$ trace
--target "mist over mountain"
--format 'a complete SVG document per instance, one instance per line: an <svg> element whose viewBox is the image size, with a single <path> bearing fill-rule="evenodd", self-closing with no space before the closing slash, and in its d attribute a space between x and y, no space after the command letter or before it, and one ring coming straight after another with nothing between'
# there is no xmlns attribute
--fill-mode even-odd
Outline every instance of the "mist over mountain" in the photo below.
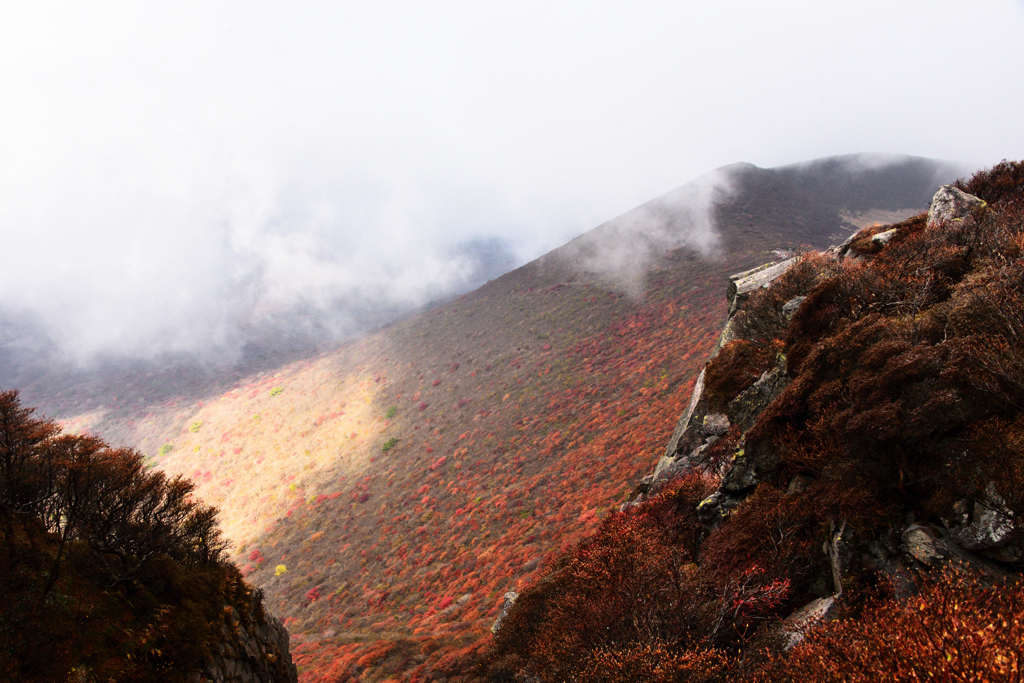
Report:
<svg viewBox="0 0 1024 683"><path fill-rule="evenodd" d="M405 271L378 272L364 282L353 280L341 296L330 281L291 303L253 303L267 285L259 278L226 298L228 316L201 321L200 325L217 324L217 333L193 349L136 348L103 344L84 357L78 340L64 337L33 309L0 309L0 388L20 388L26 400L45 405L56 414L93 410L112 401L137 407L225 387L247 375L332 348L338 343L471 290L518 265L519 247L497 238L476 238L448 247L429 247L427 261L449 284L439 287L437 277L411 281ZM859 213L874 211L906 211L926 206L930 188L965 174L966 166L913 157L865 154L835 157L767 170L748 164L735 164L709 173L601 225L541 258L544 263L556 258L617 284L636 297L643 289L644 274L668 252L684 246L712 259L739 247L823 246L853 229ZM98 329L130 327L135 319L132 307L122 309L113 301L96 303L105 313L87 324ZM181 310L154 301L147 315L167 327L190 329L192 317L210 315L200 310L183 317ZM231 271L230 259L220 268Z"/></svg>
<svg viewBox="0 0 1024 683"><path fill-rule="evenodd" d="M277 337L254 338L245 355L219 364L184 355L148 359L108 357L94 366L67 371L44 360L59 357L60 348L26 317L20 320L24 334L7 336L3 350L26 403L60 419L63 429L138 448L148 468L194 481L197 498L218 508L230 558L291 633L292 650L302 681L414 679L443 680L487 648L505 594L535 585L570 547L593 536L632 494L660 457L730 314L724 291L730 275L766 263L780 263L802 249L836 243L866 227L855 248L870 255L883 224L919 225L936 186L965 174L957 165L918 158L853 155L772 169L742 163L719 169L636 208L468 292L404 313L347 340L310 333L317 309L295 309L295 330ZM480 279L505 267L513 246L487 240L463 246L461 257L480 263Z"/></svg>

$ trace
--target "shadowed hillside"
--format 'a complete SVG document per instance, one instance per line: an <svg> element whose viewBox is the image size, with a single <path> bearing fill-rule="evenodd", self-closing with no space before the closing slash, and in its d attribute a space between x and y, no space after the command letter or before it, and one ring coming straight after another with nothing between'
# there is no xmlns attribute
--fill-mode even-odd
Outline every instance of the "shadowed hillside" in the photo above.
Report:
<svg viewBox="0 0 1024 683"><path fill-rule="evenodd" d="M903 159L892 165L868 167L854 159L838 159L773 170L738 164L651 202L547 255L443 306L405 318L333 351L280 364L260 354L259 373L209 373L193 365L189 374L153 374L165 387L122 369L72 385L45 376L24 387L24 397L75 428L139 446L158 469L192 477L203 500L219 507L234 558L292 632L303 680L334 680L364 672L371 681L395 676L443 677L456 661L486 646L504 593L527 585L624 501L661 454L726 318L726 276L773 258L772 250L837 242L874 211L905 216L922 211L939 181L950 181L955 171L926 160Z"/></svg>

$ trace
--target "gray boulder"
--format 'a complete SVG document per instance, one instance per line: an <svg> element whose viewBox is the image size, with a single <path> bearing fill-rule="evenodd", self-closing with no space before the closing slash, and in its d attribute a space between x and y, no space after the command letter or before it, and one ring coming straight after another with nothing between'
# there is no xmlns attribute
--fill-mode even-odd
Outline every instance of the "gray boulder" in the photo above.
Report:
<svg viewBox="0 0 1024 683"><path fill-rule="evenodd" d="M706 415L703 419L702 426L703 432L706 437L720 437L726 434L731 429L731 424L727 415L719 413Z"/></svg>
<svg viewBox="0 0 1024 683"><path fill-rule="evenodd" d="M753 443L741 442L740 446L734 455L730 468L721 481L720 489L731 494L740 494L745 492L763 481L778 469L781 462L771 445L766 443Z"/></svg>
<svg viewBox="0 0 1024 683"><path fill-rule="evenodd" d="M707 527L714 528L723 522L731 511L740 505L743 500L742 497L735 496L726 491L720 489L698 504L696 511L698 517Z"/></svg>
<svg viewBox="0 0 1024 683"><path fill-rule="evenodd" d="M872 242L879 246L883 247L888 244L897 232L897 229L891 229L872 236Z"/></svg>
<svg viewBox="0 0 1024 683"><path fill-rule="evenodd" d="M787 321L791 320L800 306L807 297L805 296L798 296L791 299L784 304L782 310L782 314Z"/></svg>
<svg viewBox="0 0 1024 683"><path fill-rule="evenodd" d="M979 552L995 559L1008 562L1017 562L1021 560L1021 550L1010 543L1015 526L1015 515L995 489L995 485L990 483L981 500L973 501L965 498L954 505L955 521L946 523L951 537L955 542L967 550Z"/></svg>
<svg viewBox="0 0 1024 683"><path fill-rule="evenodd" d="M796 256L781 262L767 263L750 270L735 274L730 276L727 291L727 298L730 305L730 315L736 312L742 305L752 291L765 287L792 267L797 261Z"/></svg>
<svg viewBox="0 0 1024 683"><path fill-rule="evenodd" d="M902 547L905 553L921 564L932 567L938 567L957 555L936 530L930 526L917 524L912 524L902 533Z"/></svg>
<svg viewBox="0 0 1024 683"><path fill-rule="evenodd" d="M964 192L951 185L945 185L940 188L934 196L928 212L927 223L928 228L947 223L961 221L973 211L987 206L986 202L975 196Z"/></svg>

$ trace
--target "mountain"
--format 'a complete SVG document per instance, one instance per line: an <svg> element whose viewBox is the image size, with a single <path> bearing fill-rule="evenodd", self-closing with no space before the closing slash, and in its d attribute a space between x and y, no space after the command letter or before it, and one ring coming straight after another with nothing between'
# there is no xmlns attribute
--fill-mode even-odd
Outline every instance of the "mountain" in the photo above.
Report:
<svg viewBox="0 0 1024 683"><path fill-rule="evenodd" d="M1018 339L1024 320L1024 163L1004 163L937 192L928 212L898 223L863 229L836 247L731 277L729 321L653 474L644 479L622 511L607 517L596 532L559 558L521 594L507 594L493 646L463 660L460 680L689 681L1008 681L1018 679L1024 604L1024 533L1019 522L1024 503L1024 353Z"/></svg>
<svg viewBox="0 0 1024 683"><path fill-rule="evenodd" d="M20 380L23 400L60 419L67 429L99 433L112 442L137 445L159 471L192 477L203 500L220 508L232 556L293 634L293 650L302 681L439 677L490 644L489 629L508 591L521 589L542 577L559 555L599 529L660 457L729 312L723 293L729 275L803 248L838 242L859 226L896 221L924 210L937 185L952 180L960 170L928 159L853 156L768 170L745 164L726 167L610 221L563 247L434 309L406 317L352 342L309 356L253 353L254 365L219 374L187 363L177 369L112 365L102 373L64 377L41 372Z"/></svg>

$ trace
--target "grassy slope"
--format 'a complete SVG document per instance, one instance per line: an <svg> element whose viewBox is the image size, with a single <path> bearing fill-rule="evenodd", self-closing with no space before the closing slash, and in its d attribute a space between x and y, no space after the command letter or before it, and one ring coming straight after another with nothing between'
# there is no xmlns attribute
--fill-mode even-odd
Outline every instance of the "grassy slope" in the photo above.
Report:
<svg viewBox="0 0 1024 683"><path fill-rule="evenodd" d="M858 181L807 190L808 178L829 177L829 169L769 171L743 166L735 177L739 192L716 208L723 248L716 259L704 260L680 248L649 271L639 297L551 256L523 267L447 305L400 322L335 351L241 380L226 392L169 401L144 413L125 411L112 420L88 409L68 419L138 445L166 470L195 477L201 496L222 508L225 529L250 580L266 589L270 608L287 619L307 681L359 670L439 672L454 649L483 641L503 592L529 583L546 561L594 529L603 513L616 506L661 453L695 378L725 319L724 276L763 261L772 247L829 242L842 227L839 210L920 208L934 187L919 167L900 170L908 190L893 196ZM166 455L156 456L162 444L174 445ZM398 442L384 454L382 447L392 438Z"/></svg>

